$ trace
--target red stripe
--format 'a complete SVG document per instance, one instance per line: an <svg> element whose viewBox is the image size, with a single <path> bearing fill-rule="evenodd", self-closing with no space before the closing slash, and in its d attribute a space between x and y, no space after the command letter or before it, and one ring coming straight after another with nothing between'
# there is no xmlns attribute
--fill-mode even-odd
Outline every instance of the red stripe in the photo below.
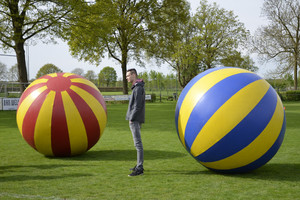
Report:
<svg viewBox="0 0 300 200"><path fill-rule="evenodd" d="M49 91L48 89L44 91L33 101L25 115L23 122L22 133L24 138L27 142L28 144L34 148L35 148L34 136L34 132L37 118L40 111L40 109L50 90Z"/></svg>
<svg viewBox="0 0 300 200"><path fill-rule="evenodd" d="M67 124L64 107L61 94L60 92L56 92L55 98L54 101L52 118L51 131L51 141L53 154L56 156L70 156L71 154L70 142L69 137Z"/></svg>
<svg viewBox="0 0 300 200"><path fill-rule="evenodd" d="M51 75L50 77L48 73L47 75L42 76L37 79L49 79L53 78Z"/></svg>
<svg viewBox="0 0 300 200"><path fill-rule="evenodd" d="M72 82L72 85L74 85L84 90L85 90L97 99L102 106L106 113L107 113L107 111L105 101L103 97L99 91L95 89L94 88L82 83Z"/></svg>
<svg viewBox="0 0 300 200"><path fill-rule="evenodd" d="M75 74L67 77L67 78L71 79L78 78L87 79L79 75Z"/></svg>
<svg viewBox="0 0 300 200"><path fill-rule="evenodd" d="M67 91L77 108L80 114L84 124L88 140L88 147L87 151L89 149L96 144L100 137L100 127L97 119L92 110L86 102L76 93L73 90L69 89Z"/></svg>
<svg viewBox="0 0 300 200"><path fill-rule="evenodd" d="M21 97L19 101L19 104L17 105L21 105L21 104L25 98L29 95L35 90L41 87L46 85L46 83L40 83L38 84L37 84L29 88L25 91L24 92Z"/></svg>
<svg viewBox="0 0 300 200"><path fill-rule="evenodd" d="M73 74L71 75L63 78L72 79L77 78L81 78L85 79L85 78L81 76L76 74ZM64 74L67 74L63 72L64 73L57 73L58 78L59 77L63 77Z"/></svg>
<svg viewBox="0 0 300 200"><path fill-rule="evenodd" d="M56 73L57 75L57 77L64 77L62 76L66 73L60 72L62 73ZM53 76L53 78L54 78L54 77Z"/></svg>

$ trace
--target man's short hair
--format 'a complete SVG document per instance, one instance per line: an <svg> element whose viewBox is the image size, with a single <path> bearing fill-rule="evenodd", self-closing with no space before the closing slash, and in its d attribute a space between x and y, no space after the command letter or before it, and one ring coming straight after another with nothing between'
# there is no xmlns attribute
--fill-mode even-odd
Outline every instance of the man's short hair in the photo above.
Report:
<svg viewBox="0 0 300 200"><path fill-rule="evenodd" d="M132 69L128 69L127 72L130 72L132 74L136 74L136 77L138 75L136 69L134 68L130 68Z"/></svg>

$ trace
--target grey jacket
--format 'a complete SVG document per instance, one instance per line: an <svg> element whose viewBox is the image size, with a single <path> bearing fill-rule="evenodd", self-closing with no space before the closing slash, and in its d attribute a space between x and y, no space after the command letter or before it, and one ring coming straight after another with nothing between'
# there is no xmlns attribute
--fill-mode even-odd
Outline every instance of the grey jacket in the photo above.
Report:
<svg viewBox="0 0 300 200"><path fill-rule="evenodd" d="M133 121L137 121L141 123L144 123L145 121L145 95L144 84L145 84L142 79L138 79L132 87L132 93L130 98L127 112L126 116L126 120Z"/></svg>

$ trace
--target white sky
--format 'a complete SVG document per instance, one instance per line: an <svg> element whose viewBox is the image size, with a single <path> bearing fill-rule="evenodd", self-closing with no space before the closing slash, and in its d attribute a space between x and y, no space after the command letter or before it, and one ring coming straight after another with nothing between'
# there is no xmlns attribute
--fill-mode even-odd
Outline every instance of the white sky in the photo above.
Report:
<svg viewBox="0 0 300 200"><path fill-rule="evenodd" d="M44 65L48 63L52 63L61 69L65 72L69 72L76 68L82 68L85 72L88 70L93 70L97 75L100 71L100 70L107 66L114 67L117 72L118 78L122 77L122 73L120 65L112 59L104 59L99 66L89 64L85 62L79 61L71 56L68 48L67 44L61 41L62 40L57 40L58 44L43 44L42 42L38 42L37 45L26 48L24 49L27 51L26 58L29 65L29 79L35 78L37 71ZM232 10L241 22L244 23L246 28L253 34L258 27L265 24L264 19L260 16L263 0L208 0L209 4L210 3L216 2L219 6L228 10ZM134 62L128 63L128 68L135 67L139 72L144 71L156 70L167 74L172 70L170 66L165 65L160 67L161 68L157 67L155 62L149 64L144 68L138 67ZM16 57L8 57L0 56L0 62L4 63L9 68L16 63ZM192 12L195 12L198 6L199 6L200 0L189 0L192 8ZM259 75L263 76L267 66L261 66L257 61L256 66L263 68L258 71ZM14 54L13 50L12 52L6 54ZM251 57L255 60L255 56ZM1 51L0 49L0 53L4 53Z"/></svg>

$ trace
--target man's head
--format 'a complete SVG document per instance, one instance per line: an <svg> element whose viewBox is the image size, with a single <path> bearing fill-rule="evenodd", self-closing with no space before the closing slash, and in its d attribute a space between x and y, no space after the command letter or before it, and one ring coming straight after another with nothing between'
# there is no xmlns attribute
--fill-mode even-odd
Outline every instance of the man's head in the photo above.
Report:
<svg viewBox="0 0 300 200"><path fill-rule="evenodd" d="M134 83L136 81L137 77L137 73L136 69L132 68L133 69L128 69L126 74L126 78L128 82Z"/></svg>

